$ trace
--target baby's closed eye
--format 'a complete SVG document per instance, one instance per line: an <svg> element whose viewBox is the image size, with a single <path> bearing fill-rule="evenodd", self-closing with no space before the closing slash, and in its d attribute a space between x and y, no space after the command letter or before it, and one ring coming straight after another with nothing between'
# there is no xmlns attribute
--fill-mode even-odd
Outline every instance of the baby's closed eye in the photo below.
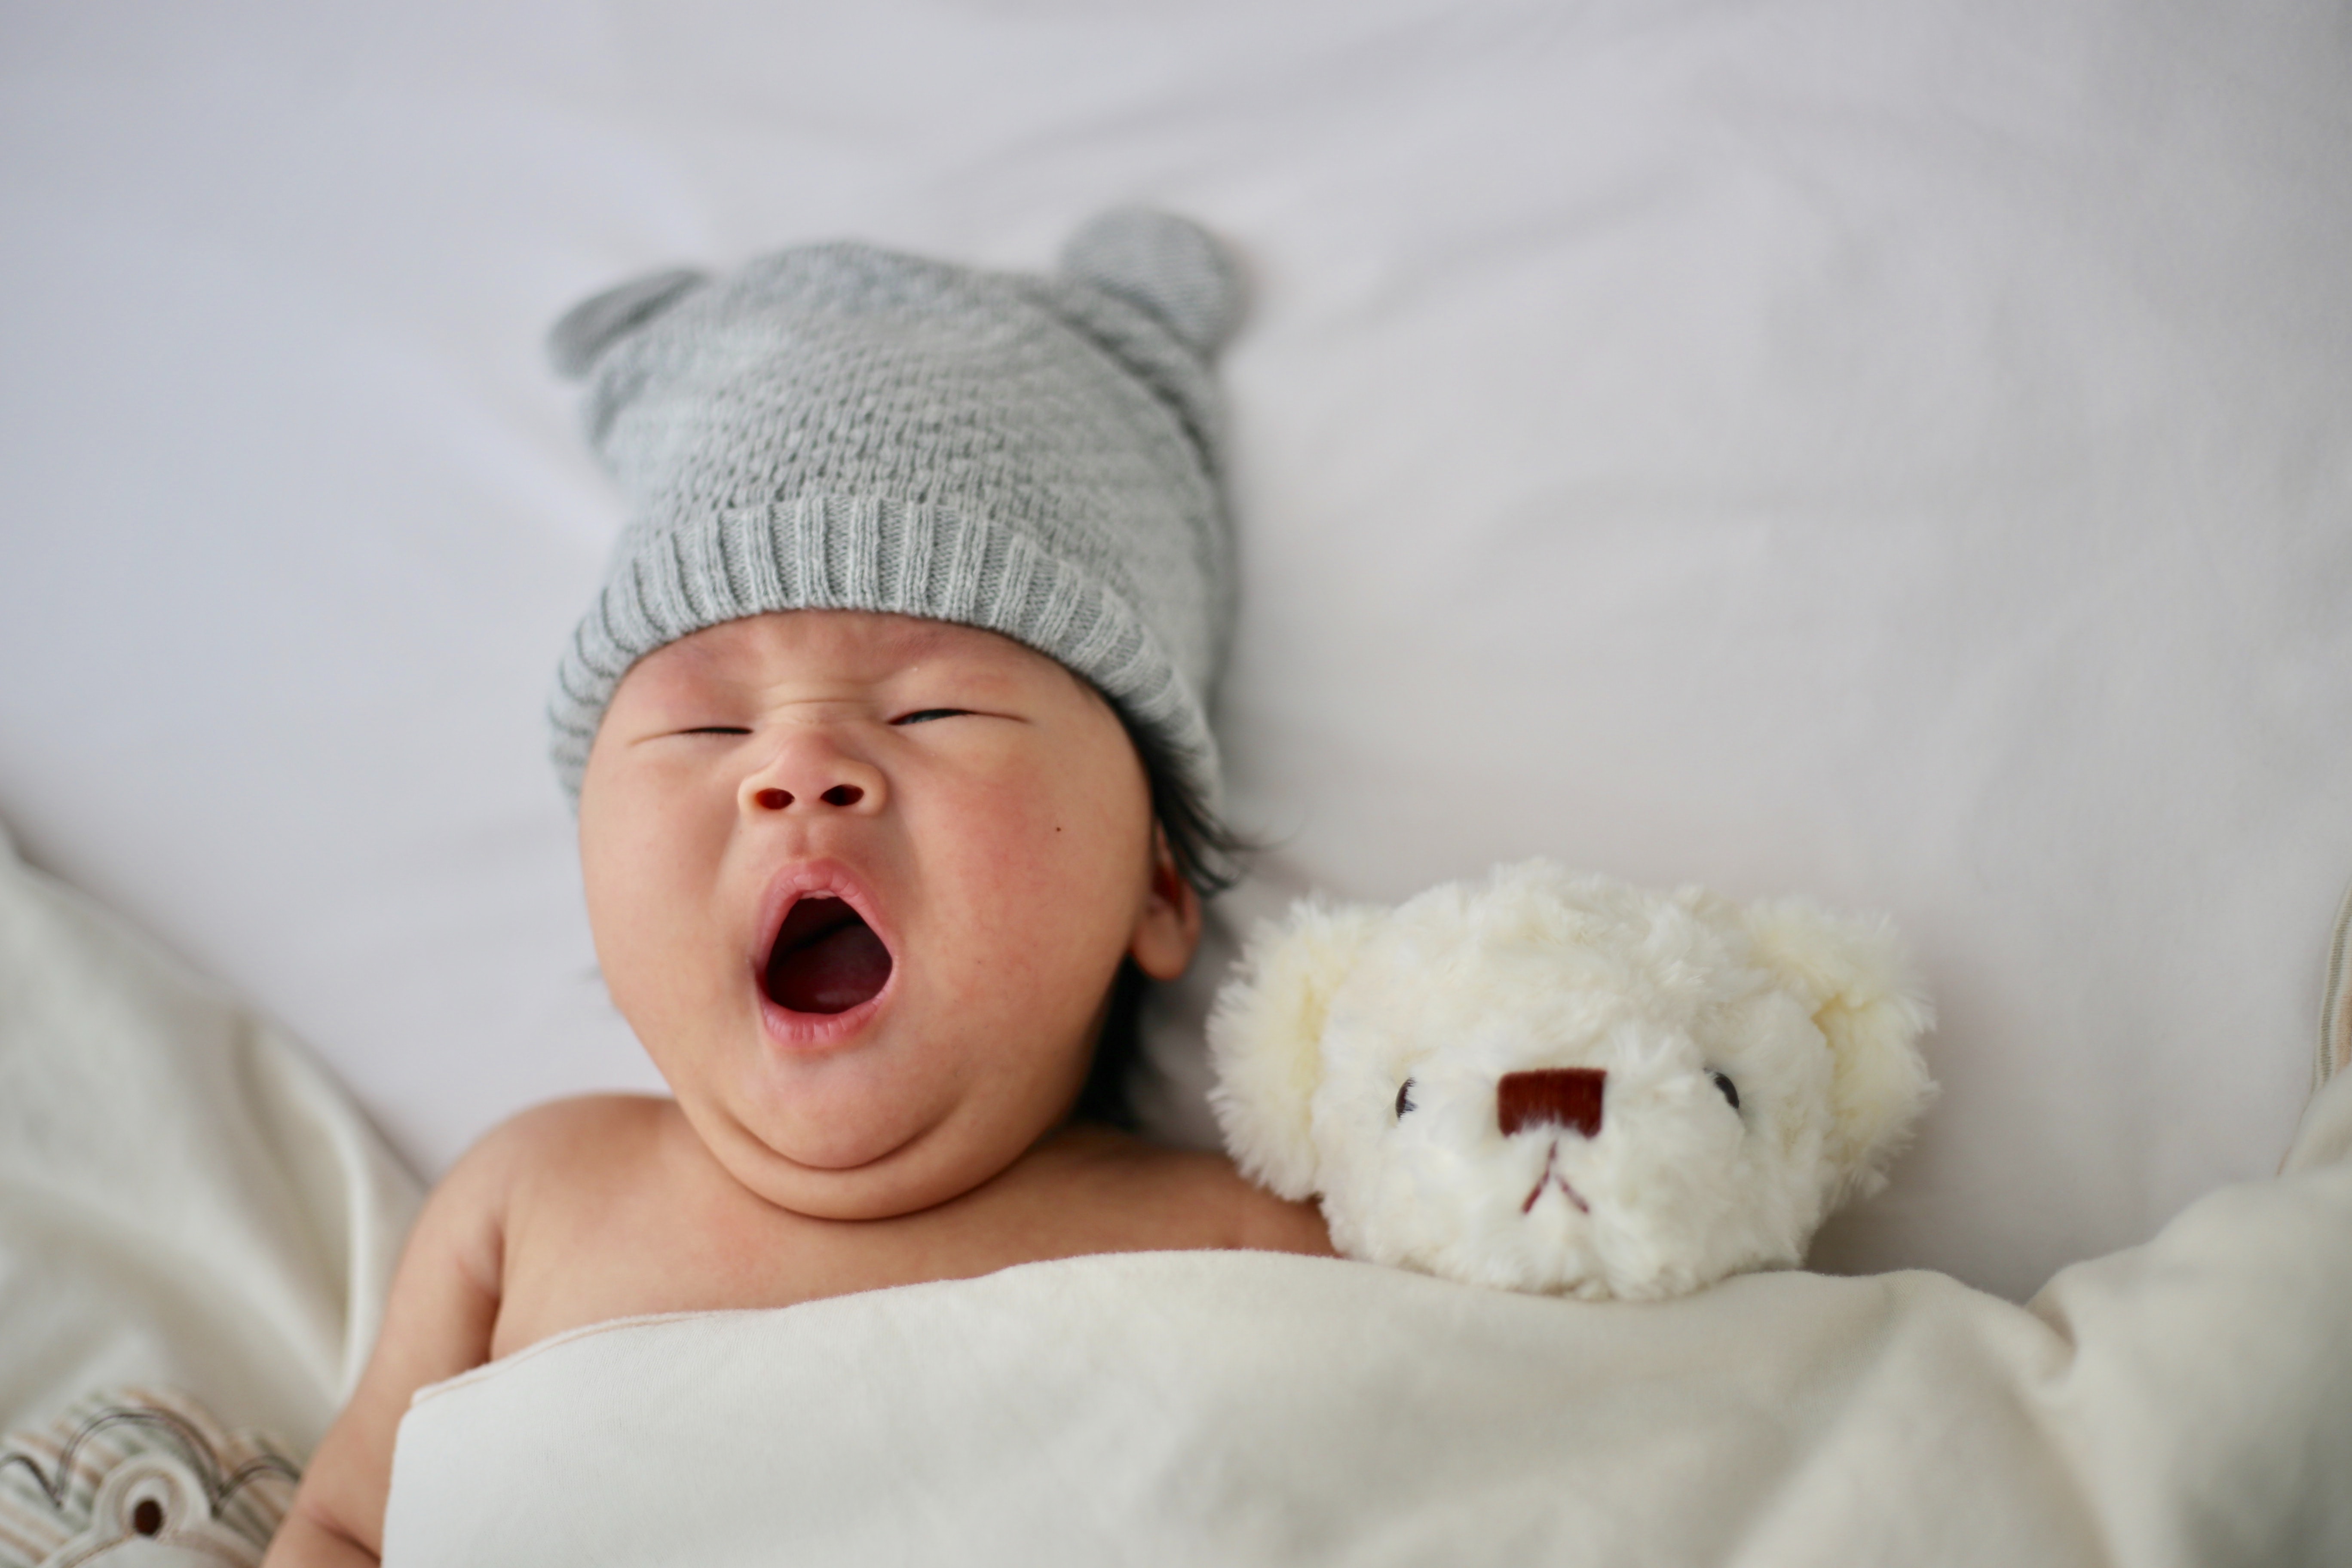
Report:
<svg viewBox="0 0 2352 1568"><path fill-rule="evenodd" d="M938 720L961 716L970 716L971 710L951 708L928 708L901 715L891 720L890 724L900 726L929 722Z"/></svg>

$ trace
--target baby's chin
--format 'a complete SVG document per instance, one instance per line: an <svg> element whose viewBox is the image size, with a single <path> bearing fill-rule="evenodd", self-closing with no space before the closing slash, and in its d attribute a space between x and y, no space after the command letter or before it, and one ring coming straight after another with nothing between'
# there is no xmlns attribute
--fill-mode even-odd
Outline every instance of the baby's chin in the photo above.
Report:
<svg viewBox="0 0 2352 1568"><path fill-rule="evenodd" d="M748 1190L776 1206L816 1219L883 1220L937 1207L984 1184L1017 1162L1047 1130L1021 1123L1004 1125L960 1107L938 1118L879 1118L846 1126L837 1118L801 1137L789 1128L758 1129L736 1122L719 1135L705 1134L705 1144L730 1175Z"/></svg>

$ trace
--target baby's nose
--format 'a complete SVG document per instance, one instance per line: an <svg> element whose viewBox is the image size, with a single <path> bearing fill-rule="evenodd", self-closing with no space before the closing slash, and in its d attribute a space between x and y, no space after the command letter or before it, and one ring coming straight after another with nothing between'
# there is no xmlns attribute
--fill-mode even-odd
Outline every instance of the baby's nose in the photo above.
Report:
<svg viewBox="0 0 2352 1568"><path fill-rule="evenodd" d="M844 807L858 805L863 801L866 792L856 784L843 783L825 789L815 796L816 800L829 805ZM794 805L798 797L784 789L772 785L759 789L754 797L755 804L768 810L783 810Z"/></svg>
<svg viewBox="0 0 2352 1568"><path fill-rule="evenodd" d="M1559 1125L1575 1131L1587 1138L1597 1136L1602 1126L1605 1070L1593 1068L1556 1068L1504 1074L1497 1083L1498 1128L1506 1137L1530 1126Z"/></svg>
<svg viewBox="0 0 2352 1568"><path fill-rule="evenodd" d="M745 781L741 792L745 807L762 813L835 809L879 810L887 789L880 770L856 757L828 746L803 744L792 747Z"/></svg>

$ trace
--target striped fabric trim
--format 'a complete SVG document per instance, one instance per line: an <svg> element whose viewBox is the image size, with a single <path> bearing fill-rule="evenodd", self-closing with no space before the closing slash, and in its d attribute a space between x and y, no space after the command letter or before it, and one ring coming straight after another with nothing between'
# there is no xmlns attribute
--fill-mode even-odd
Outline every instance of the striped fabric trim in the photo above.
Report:
<svg viewBox="0 0 2352 1568"><path fill-rule="evenodd" d="M2314 1075L2314 1092L2326 1085L2335 1076L2352 1069L2352 887L2348 887L2337 911L2329 953Z"/></svg>
<svg viewBox="0 0 2352 1568"><path fill-rule="evenodd" d="M227 1564L257 1565L289 1505L300 1469L269 1440L256 1434L228 1432L194 1397L173 1389L126 1386L100 1391L77 1402L46 1427L12 1433L0 1441L0 1568L31 1568L47 1562L82 1562L121 1543L143 1541Z"/></svg>

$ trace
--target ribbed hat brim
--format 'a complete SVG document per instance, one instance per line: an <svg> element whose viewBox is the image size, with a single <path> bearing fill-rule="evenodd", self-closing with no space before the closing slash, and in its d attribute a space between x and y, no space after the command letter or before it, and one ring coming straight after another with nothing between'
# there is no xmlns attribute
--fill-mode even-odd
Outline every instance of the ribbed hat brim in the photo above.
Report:
<svg viewBox="0 0 2352 1568"><path fill-rule="evenodd" d="M624 537L599 596L581 623L561 665L551 710L553 760L567 792L576 798L602 716L622 677L645 654L706 627L770 611L856 608L946 620L997 632L1055 659L1089 681L1166 745L1197 797L1214 805L1220 769L1203 701L1124 596L1072 563L1051 556L1024 534L954 510L886 498L804 495L786 502L727 510L664 529L633 529Z"/></svg>

